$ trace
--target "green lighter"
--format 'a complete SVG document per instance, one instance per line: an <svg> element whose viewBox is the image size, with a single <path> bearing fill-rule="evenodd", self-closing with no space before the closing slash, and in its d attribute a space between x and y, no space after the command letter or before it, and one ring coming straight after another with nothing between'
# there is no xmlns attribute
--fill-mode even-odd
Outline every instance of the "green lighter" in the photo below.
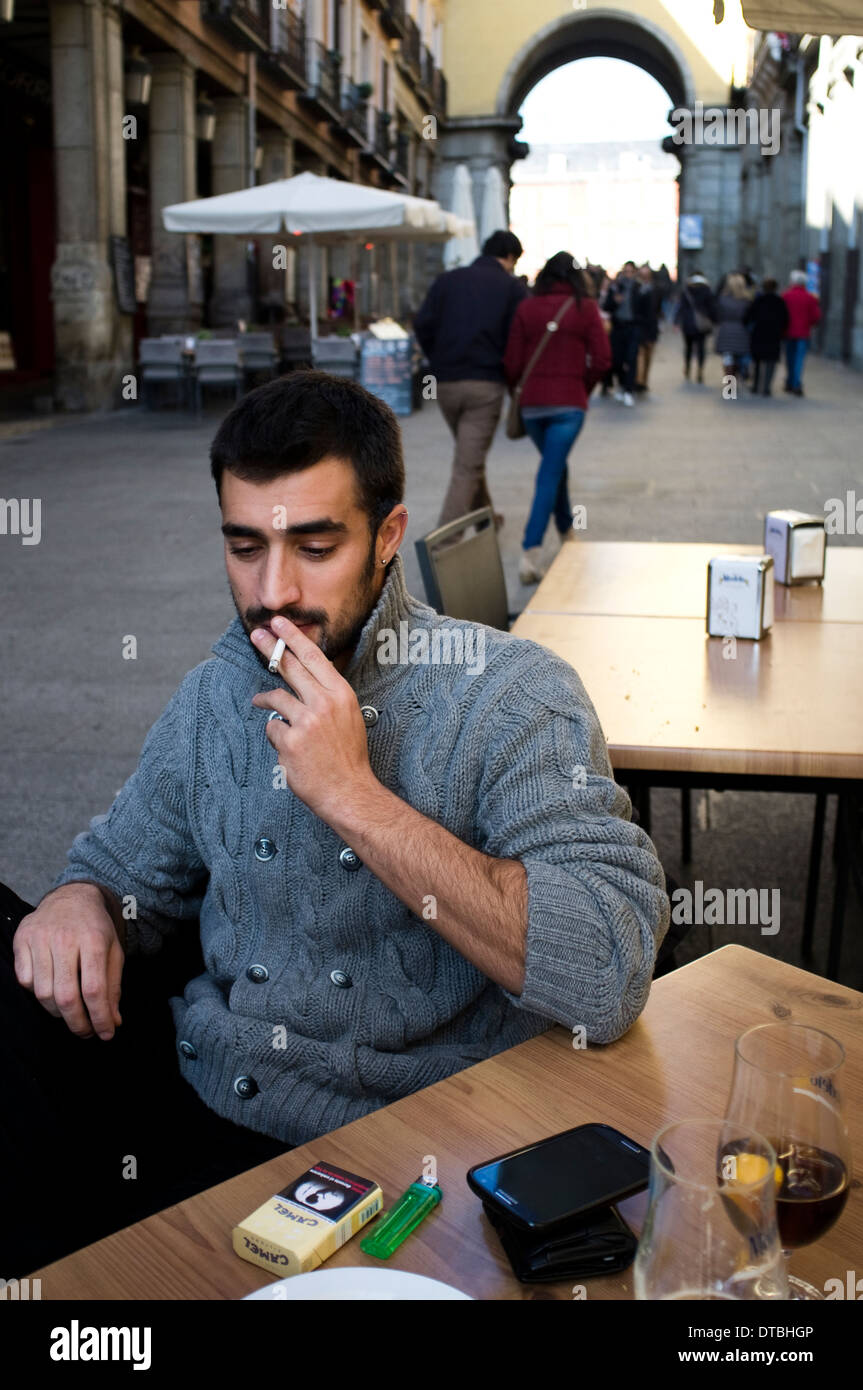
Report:
<svg viewBox="0 0 863 1390"><path fill-rule="evenodd" d="M420 1177L406 1190L391 1211L383 1213L368 1236L359 1243L363 1251L377 1258L387 1260L393 1254L428 1214L442 1199L442 1191L438 1184L431 1184Z"/></svg>

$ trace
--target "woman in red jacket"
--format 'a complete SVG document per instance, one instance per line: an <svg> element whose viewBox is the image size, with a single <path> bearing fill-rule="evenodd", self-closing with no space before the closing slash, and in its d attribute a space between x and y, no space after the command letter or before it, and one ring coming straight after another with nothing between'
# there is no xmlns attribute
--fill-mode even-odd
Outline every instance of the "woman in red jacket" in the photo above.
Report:
<svg viewBox="0 0 863 1390"><path fill-rule="evenodd" d="M541 454L531 510L524 535L519 577L523 584L537 583L545 573L541 560L542 543L552 512L562 540L574 539L573 519L568 490L568 454L583 424L590 392L611 365L611 350L595 299L590 298L585 280L570 254L562 251L551 258L536 278L533 295L520 302L512 323L504 359L504 369L510 389L514 388L547 326L567 299L572 301L527 380L520 398L525 429Z"/></svg>

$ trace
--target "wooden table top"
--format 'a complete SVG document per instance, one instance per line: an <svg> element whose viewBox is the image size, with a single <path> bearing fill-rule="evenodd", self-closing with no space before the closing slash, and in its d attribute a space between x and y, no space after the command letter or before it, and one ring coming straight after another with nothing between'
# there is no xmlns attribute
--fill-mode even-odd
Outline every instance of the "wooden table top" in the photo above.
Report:
<svg viewBox="0 0 863 1390"><path fill-rule="evenodd" d="M731 1080L734 1039L747 1027L786 1018L822 1028L839 1039L846 1050L844 1090L853 1157L858 1173L863 1152L863 994L740 946L728 945L656 981L643 1014L624 1037L610 1045L573 1050L570 1034L558 1027L130 1227L34 1273L42 1279L42 1299L237 1299L268 1282L267 1274L233 1254L231 1227L317 1160L328 1160L381 1183L388 1206L420 1174L426 1155L434 1155L444 1202L393 1257L396 1267L451 1283L477 1299L538 1300L572 1298L572 1280L543 1286L518 1283L478 1202L466 1185L465 1174L473 1164L579 1124L594 1121L609 1123L648 1147L661 1126L677 1119L723 1115ZM822 1240L795 1253L792 1270L822 1289L826 1280L859 1268L863 1240L863 1187L856 1177L840 1221ZM590 1299L631 1299L632 1268L620 1274L587 1282ZM381 1265L363 1253L355 1237L324 1266ZM646 1206L646 1193L621 1203L620 1211L638 1234Z"/></svg>
<svg viewBox="0 0 863 1390"><path fill-rule="evenodd" d="M707 638L703 618L676 618L546 614L527 611L513 625L513 632L549 648L575 667L598 713L614 768L693 772L856 779L863 777L863 723L859 715L863 687L863 624L832 622L778 622L761 642L738 639L734 650L723 637Z"/></svg>
<svg viewBox="0 0 863 1390"><path fill-rule="evenodd" d="M707 565L712 556L723 554L762 554L761 545L630 542L592 542L579 540L563 545L525 610L529 613L559 613L633 616L706 618ZM831 546L828 540L824 583L793 586L775 585L775 621L852 622L863 623L863 546Z"/></svg>

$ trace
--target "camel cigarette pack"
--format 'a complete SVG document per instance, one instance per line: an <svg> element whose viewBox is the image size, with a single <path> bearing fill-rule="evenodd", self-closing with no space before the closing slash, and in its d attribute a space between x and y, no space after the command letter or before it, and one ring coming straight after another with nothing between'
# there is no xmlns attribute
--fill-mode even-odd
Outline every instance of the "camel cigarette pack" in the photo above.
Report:
<svg viewBox="0 0 863 1390"><path fill-rule="evenodd" d="M286 1188L273 1196L233 1229L233 1247L236 1253L253 1264L284 1276L307 1272L317 1268L364 1226L381 1210L383 1198L379 1184L324 1162L317 1162Z"/></svg>

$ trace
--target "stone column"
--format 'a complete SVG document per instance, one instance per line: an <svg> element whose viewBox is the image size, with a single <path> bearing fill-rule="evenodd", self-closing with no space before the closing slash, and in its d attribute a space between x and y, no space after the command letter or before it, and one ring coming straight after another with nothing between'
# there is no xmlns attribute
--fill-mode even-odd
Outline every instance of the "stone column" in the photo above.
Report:
<svg viewBox="0 0 863 1390"><path fill-rule="evenodd" d="M237 319L251 320L252 306L249 290L249 276L247 246L250 237L222 233L213 236L214 285L211 322L217 327L235 327ZM242 98L229 97L215 99L216 123L212 154L213 196L245 188L248 184L248 120L246 103Z"/></svg>
<svg viewBox="0 0 863 1390"><path fill-rule="evenodd" d="M132 318L118 312L108 237L126 235L126 208L122 34L118 9L113 0L52 0L50 15L57 214L57 249L52 274L56 351L56 395L59 408L85 411L113 404L124 372L132 370Z"/></svg>
<svg viewBox="0 0 863 1390"><path fill-rule="evenodd" d="M260 299L268 310L293 301L296 279L296 249L293 243L298 239L283 230L279 232L258 237L258 283ZM259 141L263 151L260 182L266 184L292 177L294 158L293 139L280 129L268 128L260 132ZM278 246L286 246L288 263L284 269L273 268L274 250Z"/></svg>
<svg viewBox="0 0 863 1390"><path fill-rule="evenodd" d="M149 332L155 336L164 333L177 333L200 326L202 305L190 303L187 270L187 235L164 230L161 210L166 206L195 199L196 193L195 69L181 54L171 52L151 55L153 72L149 111L149 140L152 271L148 300Z"/></svg>
<svg viewBox="0 0 863 1390"><path fill-rule="evenodd" d="M680 204L680 213L700 213L703 218L703 247L699 250L680 250L679 255L679 276L682 282L698 266L714 288L725 272L738 268L740 260L740 229L741 151L736 145L681 144L676 150L680 157L682 166Z"/></svg>

